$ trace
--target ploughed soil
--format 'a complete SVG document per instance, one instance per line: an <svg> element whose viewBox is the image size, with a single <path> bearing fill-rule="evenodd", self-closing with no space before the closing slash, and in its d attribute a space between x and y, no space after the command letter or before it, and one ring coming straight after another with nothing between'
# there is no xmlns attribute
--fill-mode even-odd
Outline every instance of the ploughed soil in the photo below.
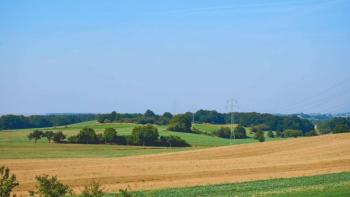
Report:
<svg viewBox="0 0 350 197"><path fill-rule="evenodd" d="M178 187L236 182L286 177L307 176L346 171L350 171L350 134L335 134L315 137L298 138L278 141L250 144L237 145L179 152L117 158L90 158L68 159L10 159L0 160L0 165L7 165L17 177L20 183L16 190L17 194L24 195L28 194L26 191L35 189L35 176L45 174L58 176L58 178L78 191L93 180L100 182L108 192L112 192L129 187L133 190L139 190Z"/></svg>

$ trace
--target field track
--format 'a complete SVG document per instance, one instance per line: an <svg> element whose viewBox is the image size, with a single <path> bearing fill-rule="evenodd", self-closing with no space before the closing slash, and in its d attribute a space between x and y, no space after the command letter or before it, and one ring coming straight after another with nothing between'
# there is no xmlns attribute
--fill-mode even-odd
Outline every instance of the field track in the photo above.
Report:
<svg viewBox="0 0 350 197"><path fill-rule="evenodd" d="M18 194L25 194L29 190L34 189L34 176L43 174L57 175L59 179L77 189L94 179L102 183L105 189L110 192L116 191L120 188L129 187L134 190L189 186L198 185L234 182L285 177L308 176L335 172L350 171L350 134L338 134L315 137L292 139L270 142L238 145L180 152L140 156L116 158L57 159L9 159L1 160L0 164L8 166L17 176L21 185L17 190Z"/></svg>

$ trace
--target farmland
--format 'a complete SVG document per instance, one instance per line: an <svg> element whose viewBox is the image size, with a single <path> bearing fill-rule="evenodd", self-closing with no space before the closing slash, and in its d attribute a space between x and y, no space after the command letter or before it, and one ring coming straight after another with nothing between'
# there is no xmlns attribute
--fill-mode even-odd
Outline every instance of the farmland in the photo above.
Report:
<svg viewBox="0 0 350 197"><path fill-rule="evenodd" d="M160 135L177 135L184 139L193 146L190 148L175 148L171 149L162 147L144 147L136 146L114 145L90 145L68 144L60 144L48 143L46 139L39 140L37 144L28 140L27 136L33 129L12 130L2 131L0 133L0 159L33 158L68 158L113 157L160 153L211 147L229 145L231 140L207 135L202 135L190 133L172 132L167 131L165 126L157 126L159 131ZM90 121L61 127L45 128L41 129L44 130L61 131L68 136L77 134L80 130L86 126L93 128L97 133L101 133L105 128L112 127L117 130L118 135L128 135L137 124L122 123L100 124L96 123L96 121ZM193 126L205 132L210 133L224 125L196 124ZM233 141L233 144L253 143L257 141L252 138L250 134L250 138L237 140ZM267 138L267 141L281 139L279 138Z"/></svg>
<svg viewBox="0 0 350 197"><path fill-rule="evenodd" d="M173 197L180 196L186 196L190 197L195 196L271 196L275 197L282 196L294 197L315 196L319 197L340 196L350 196L350 172L344 172L342 173L329 174L306 177L302 177L282 179L275 179L228 184L201 186L182 188L168 189L140 192L135 192L134 195L138 197L145 197L150 196L154 197L161 196Z"/></svg>
<svg viewBox="0 0 350 197"><path fill-rule="evenodd" d="M305 176L310 176L322 174L350 171L350 134L333 134L315 137L301 138L250 144L204 148L204 145L192 148L193 150L175 152L169 148L166 153L123 157L105 156L96 156L81 158L70 157L57 159L27 158L2 158L1 164L9 166L17 176L21 184L15 191L21 195L34 188L34 177L39 174L57 175L63 182L68 184L78 191L86 184L93 180L99 181L110 192L115 192L119 189L129 187L133 190L144 190L215 184L234 183L248 181ZM74 129L68 127L61 130L74 133ZM202 141L198 140L196 144L201 145ZM22 143L26 143L24 134ZM95 125L96 129L103 126ZM13 132L20 136L20 132ZM47 143L42 140L42 144ZM341 188L345 186L337 185Z"/></svg>

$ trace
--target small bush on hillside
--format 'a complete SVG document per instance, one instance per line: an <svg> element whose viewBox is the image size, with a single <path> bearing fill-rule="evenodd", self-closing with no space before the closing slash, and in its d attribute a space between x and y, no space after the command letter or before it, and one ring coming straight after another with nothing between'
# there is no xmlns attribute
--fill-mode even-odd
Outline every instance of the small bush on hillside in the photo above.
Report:
<svg viewBox="0 0 350 197"><path fill-rule="evenodd" d="M238 139L242 139L247 138L247 136L245 128L239 125L234 128L234 133L233 133L235 138Z"/></svg>
<svg viewBox="0 0 350 197"><path fill-rule="evenodd" d="M276 136L279 137L283 137L283 133L280 131L276 131Z"/></svg>
<svg viewBox="0 0 350 197"><path fill-rule="evenodd" d="M307 137L313 136L317 136L318 134L315 130L311 130L310 132L305 133L305 136L309 136Z"/></svg>
<svg viewBox="0 0 350 197"><path fill-rule="evenodd" d="M89 185L85 186L83 191L82 192L79 196L82 197L102 197L106 194L105 193L101 187L101 186L98 182L94 181L92 181Z"/></svg>
<svg viewBox="0 0 350 197"><path fill-rule="evenodd" d="M18 183L15 175L10 173L10 171L8 167L2 166L0 168L0 197L10 197L12 190L20 184Z"/></svg>
<svg viewBox="0 0 350 197"><path fill-rule="evenodd" d="M269 130L271 131L268 131L268 135L267 133L268 137L273 138L276 136L274 135L273 131Z"/></svg>
<svg viewBox="0 0 350 197"><path fill-rule="evenodd" d="M283 132L283 136L286 137L296 137L303 136L303 132L299 130L286 130Z"/></svg>
<svg viewBox="0 0 350 197"><path fill-rule="evenodd" d="M177 115L170 119L169 127L167 129L171 131L184 132L191 132L192 122L190 116L186 115Z"/></svg>
<svg viewBox="0 0 350 197"><path fill-rule="evenodd" d="M76 136L71 136L67 138L68 143L78 143L78 137Z"/></svg>
<svg viewBox="0 0 350 197"><path fill-rule="evenodd" d="M160 139L161 144L165 146L174 147L186 147L190 146L187 142L178 136L168 135L170 136L161 136Z"/></svg>
<svg viewBox="0 0 350 197"><path fill-rule="evenodd" d="M223 138L230 138L231 136L231 129L228 127L221 127L221 128L213 133L215 136Z"/></svg>
<svg viewBox="0 0 350 197"><path fill-rule="evenodd" d="M149 145L156 145L157 142L159 137L158 129L155 127L151 125L147 125L143 126L139 126L135 127L132 131L132 139L134 144L139 145L144 145L142 146Z"/></svg>
<svg viewBox="0 0 350 197"><path fill-rule="evenodd" d="M255 137L254 138L260 142L264 142L265 140L264 132L262 131L258 131L255 133Z"/></svg>
<svg viewBox="0 0 350 197"><path fill-rule="evenodd" d="M64 185L64 184L60 182L56 176L49 177L48 175L45 175L41 176L37 176L36 178L37 182L37 186L38 190L36 191L30 191L30 196L50 197L61 197L66 195L67 194L72 193L72 191L68 185Z"/></svg>

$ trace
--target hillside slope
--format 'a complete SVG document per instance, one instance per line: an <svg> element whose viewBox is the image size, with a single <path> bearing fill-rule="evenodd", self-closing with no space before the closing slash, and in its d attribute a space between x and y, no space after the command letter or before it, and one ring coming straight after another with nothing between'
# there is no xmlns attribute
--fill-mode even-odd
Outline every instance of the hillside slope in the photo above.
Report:
<svg viewBox="0 0 350 197"><path fill-rule="evenodd" d="M335 172L350 171L350 134L338 134L315 137L295 139L262 143L247 144L205 149L161 154L119 158L73 159L11 159L1 160L0 164L9 166L17 176L21 184L18 190L20 193L34 188L34 176L42 174L57 175L60 179L74 187L78 188L94 179L102 183L110 192L129 186L133 189L148 189L222 183L285 177L305 176Z"/></svg>

